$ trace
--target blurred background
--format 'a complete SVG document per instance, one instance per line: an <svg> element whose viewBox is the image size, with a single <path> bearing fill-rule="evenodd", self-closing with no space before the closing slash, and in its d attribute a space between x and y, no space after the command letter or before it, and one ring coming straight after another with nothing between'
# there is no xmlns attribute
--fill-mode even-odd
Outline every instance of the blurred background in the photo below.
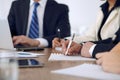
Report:
<svg viewBox="0 0 120 80"><path fill-rule="evenodd" d="M87 28L92 26L93 25L94 25L96 18L97 12L99 8L99 6L105 1L95 0L55 0L59 2L59 3L63 3L68 5L69 9L69 16L71 27L71 32L73 33L77 33L75 34L80 35L84 34L84 33ZM0 19L7 19L7 17L11 4L13 0L0 0Z"/></svg>

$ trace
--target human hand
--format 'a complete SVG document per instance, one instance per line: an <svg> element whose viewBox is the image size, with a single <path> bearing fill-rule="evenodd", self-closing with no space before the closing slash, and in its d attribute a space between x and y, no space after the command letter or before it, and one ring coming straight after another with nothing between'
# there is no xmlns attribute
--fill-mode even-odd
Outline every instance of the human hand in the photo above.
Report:
<svg viewBox="0 0 120 80"><path fill-rule="evenodd" d="M63 46L61 44L61 40L63 39L55 38L52 40L52 48L59 47Z"/></svg>
<svg viewBox="0 0 120 80"><path fill-rule="evenodd" d="M86 57L92 57L89 52L90 48L95 44L91 42L87 42L83 44L81 51L81 56Z"/></svg>
<svg viewBox="0 0 120 80"><path fill-rule="evenodd" d="M13 41L14 45L21 44L25 46L35 47L41 44L40 43L40 42L36 40L32 39L29 38L23 35L21 36L15 36L13 37Z"/></svg>
<svg viewBox="0 0 120 80"><path fill-rule="evenodd" d="M75 55L80 53L82 45L81 47L81 45L74 42L73 41L69 49L68 50L67 56L68 55ZM62 42L62 50L64 54L66 53L67 47L69 43L69 40L64 41L66 40L62 40L61 44Z"/></svg>
<svg viewBox="0 0 120 80"><path fill-rule="evenodd" d="M97 59L99 59L95 62L100 65L101 65L104 71L109 72L116 73L120 74L120 54L115 53L111 52L113 53L109 52L104 52L102 53L98 53L96 56Z"/></svg>

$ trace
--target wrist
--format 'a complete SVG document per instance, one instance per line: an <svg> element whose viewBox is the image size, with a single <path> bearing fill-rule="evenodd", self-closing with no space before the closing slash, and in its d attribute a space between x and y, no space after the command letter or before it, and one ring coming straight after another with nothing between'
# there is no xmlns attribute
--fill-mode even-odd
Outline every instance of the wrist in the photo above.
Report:
<svg viewBox="0 0 120 80"><path fill-rule="evenodd" d="M78 54L81 54L81 50L83 45L82 42L80 45Z"/></svg>
<svg viewBox="0 0 120 80"><path fill-rule="evenodd" d="M40 44L40 43L37 39L35 45L36 46L38 47Z"/></svg>
<svg viewBox="0 0 120 80"><path fill-rule="evenodd" d="M33 40L33 42L31 42L31 46L34 47L38 47L40 44L41 43L37 40Z"/></svg>

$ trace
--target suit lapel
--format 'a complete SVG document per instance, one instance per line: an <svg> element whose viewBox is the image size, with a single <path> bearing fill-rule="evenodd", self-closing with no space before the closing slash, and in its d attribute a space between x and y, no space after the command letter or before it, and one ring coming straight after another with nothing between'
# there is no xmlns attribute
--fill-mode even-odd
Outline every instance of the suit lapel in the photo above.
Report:
<svg viewBox="0 0 120 80"><path fill-rule="evenodd" d="M116 8L110 15L104 25L105 26L111 22L118 14L118 10Z"/></svg>
<svg viewBox="0 0 120 80"><path fill-rule="evenodd" d="M112 25L110 26L111 21L112 21L119 15L118 12L119 14L119 9L115 9L109 16L101 31L101 35L103 35L102 38L110 37L114 37L112 35L108 35L114 33L118 30L119 26L114 26L116 27L111 30ZM107 33L109 30L109 34L106 34L105 36L106 31L107 29ZM115 22L114 24L116 24Z"/></svg>
<svg viewBox="0 0 120 80"><path fill-rule="evenodd" d="M21 5L21 9L23 9L22 13L23 21L23 27L21 26L23 29L23 33L25 36L27 32L28 22L29 10L29 8L30 0L22 0L24 1L22 7Z"/></svg>
<svg viewBox="0 0 120 80"><path fill-rule="evenodd" d="M43 23L43 33L44 31L43 35L44 35L46 31L45 32L46 28L45 30L46 27L45 26L49 21L51 13L51 2L52 1L48 0L47 1L44 14Z"/></svg>
<svg viewBox="0 0 120 80"><path fill-rule="evenodd" d="M51 15L50 11L51 13L50 9L51 5L50 7L50 1L48 0L47 1L44 14L44 23L47 19L48 21L49 16L48 18L49 15L50 13ZM48 14L48 13L49 13L49 14Z"/></svg>
<svg viewBox="0 0 120 80"><path fill-rule="evenodd" d="M96 26L99 26L100 27L101 24L104 16L102 11L101 8L98 14L97 22ZM99 29L99 28L97 28L97 32Z"/></svg>

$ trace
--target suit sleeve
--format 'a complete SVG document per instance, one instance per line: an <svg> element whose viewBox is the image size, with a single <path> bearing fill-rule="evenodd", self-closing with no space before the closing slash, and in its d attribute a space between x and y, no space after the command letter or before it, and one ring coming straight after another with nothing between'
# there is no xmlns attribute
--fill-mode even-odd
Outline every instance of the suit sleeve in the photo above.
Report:
<svg viewBox="0 0 120 80"><path fill-rule="evenodd" d="M14 8L15 2L13 2L10 9L8 17L8 21L9 23L10 29L12 36L15 35L16 31L15 33L16 29L15 31L15 24L16 26L15 21L15 17L14 10L15 6Z"/></svg>
<svg viewBox="0 0 120 80"><path fill-rule="evenodd" d="M109 51L117 44L110 43L112 44L97 44L95 48L94 49L92 56L93 58L97 58L95 57L97 53Z"/></svg>
<svg viewBox="0 0 120 80"><path fill-rule="evenodd" d="M56 30L56 34L51 36L45 37L45 40L46 38L49 44L49 47L53 46L52 45L52 40L56 37L58 37L58 31L57 30L60 29L60 37L62 38L70 36L70 32L71 34L70 29L69 17L68 13L69 11L67 6L61 6L62 8L60 11L61 14L59 15L57 23Z"/></svg>
<svg viewBox="0 0 120 80"><path fill-rule="evenodd" d="M112 38L109 38L105 40L102 40L94 43L98 43L97 44L93 52L93 56L92 54L93 58L95 58L95 55L100 52L110 51L116 44L120 42L120 27L116 33L115 32L116 37L113 41Z"/></svg>

